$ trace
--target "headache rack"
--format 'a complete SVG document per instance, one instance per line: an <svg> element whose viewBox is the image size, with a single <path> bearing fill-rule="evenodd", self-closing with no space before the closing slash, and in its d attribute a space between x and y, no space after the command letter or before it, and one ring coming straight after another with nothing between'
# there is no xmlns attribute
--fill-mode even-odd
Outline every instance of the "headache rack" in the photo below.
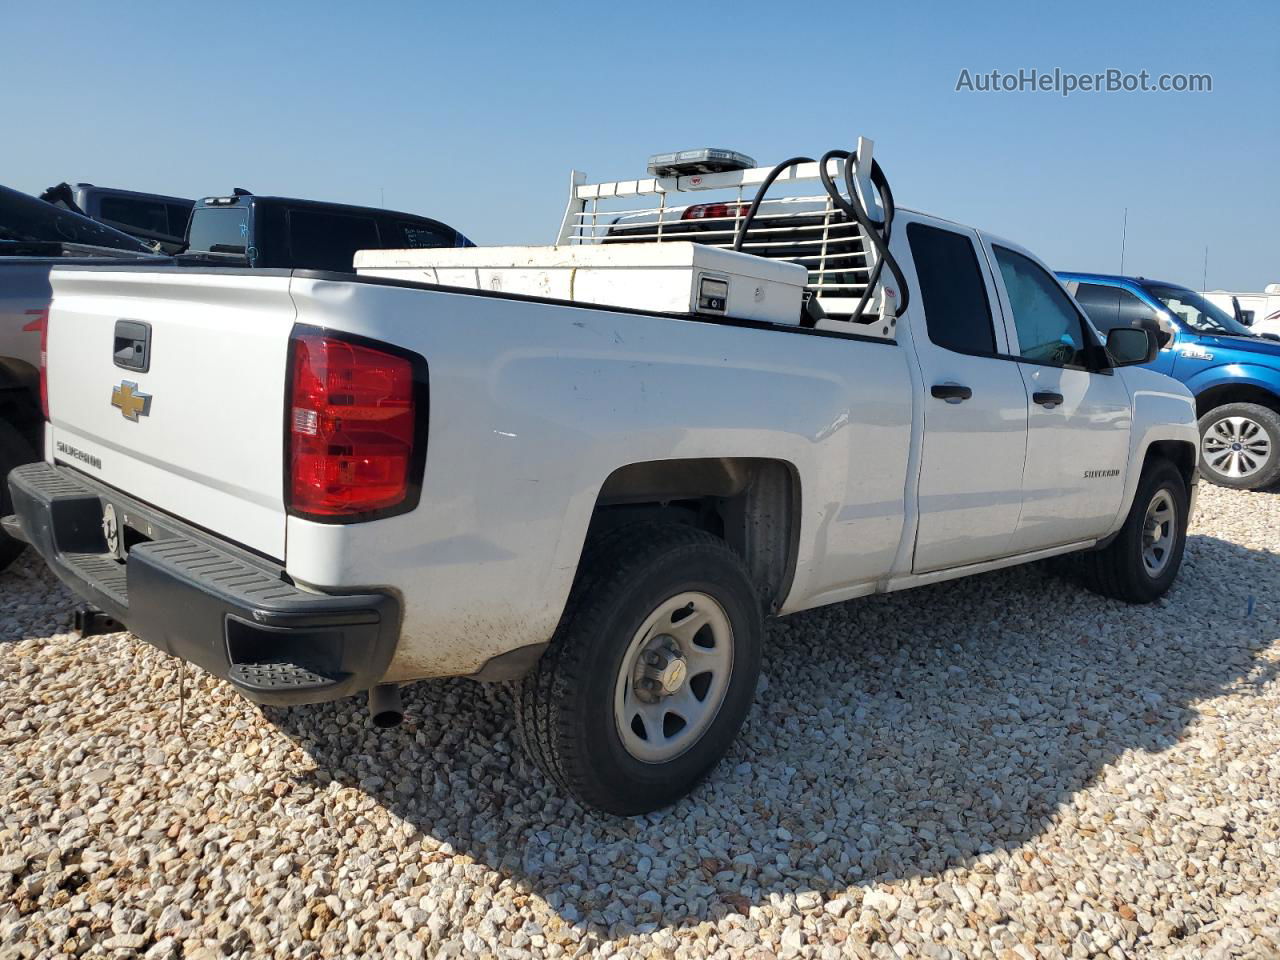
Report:
<svg viewBox="0 0 1280 960"><path fill-rule="evenodd" d="M733 248L737 229L771 167L755 167L738 170L588 184L585 173L572 171L569 200L557 242L561 245L681 241L692 241L726 249ZM808 270L808 289L831 320L847 321L865 291L877 254L858 224L837 208L821 185L817 162L798 165L783 172L771 187L746 236L741 250L761 257L798 263ZM882 291L877 289L863 316L860 332L892 335L892 325L881 324ZM873 142L859 137L857 178L865 198L875 198L869 179ZM828 171L841 183L835 161ZM872 209L872 219L879 219L879 209Z"/></svg>

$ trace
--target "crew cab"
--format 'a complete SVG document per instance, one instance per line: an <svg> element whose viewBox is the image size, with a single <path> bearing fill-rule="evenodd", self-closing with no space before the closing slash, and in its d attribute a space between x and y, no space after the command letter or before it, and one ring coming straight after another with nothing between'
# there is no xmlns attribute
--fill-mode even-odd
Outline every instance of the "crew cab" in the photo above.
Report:
<svg viewBox="0 0 1280 960"><path fill-rule="evenodd" d="M453 675L512 683L521 741L550 778L585 804L624 815L655 809L682 796L719 761L747 716L759 674L764 618L1067 554L1079 554L1078 573L1100 594L1140 604L1163 596L1178 573L1197 484L1195 408L1186 388L1143 365L1157 349L1153 332L1123 327L1103 338L1044 264L1020 246L946 220L898 209L880 222L897 271L875 281L876 318L767 321L733 316L733 295L670 312L350 273L186 267L58 268L48 329L48 462L17 469L9 479L15 510L4 526L30 542L74 591L148 642L217 674L258 703L307 703L367 692L376 723L397 721L396 684Z"/></svg>
<svg viewBox="0 0 1280 960"><path fill-rule="evenodd" d="M1280 338L1247 326L1197 292L1180 285L1139 277L1076 273L1058 274L1101 332L1125 326L1153 326L1161 331L1161 348L1151 367L1184 383L1195 397L1201 435L1200 466L1205 477L1216 484L1237 489L1264 489L1280 482Z"/></svg>

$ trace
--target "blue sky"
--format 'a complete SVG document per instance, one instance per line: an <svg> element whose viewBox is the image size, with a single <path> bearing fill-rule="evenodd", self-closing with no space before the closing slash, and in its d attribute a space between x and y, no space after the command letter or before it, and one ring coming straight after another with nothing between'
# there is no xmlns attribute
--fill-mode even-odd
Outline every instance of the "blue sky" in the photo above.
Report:
<svg viewBox="0 0 1280 960"><path fill-rule="evenodd" d="M1280 280L1280 4L1254 3L867 4L697 3L690 4L512 3L33 4L3 0L4 70L0 111L6 133L0 182L32 193L65 179L199 197L241 186L259 192L379 205L436 216L483 243L550 243L558 226L572 166L599 180L641 175L649 153L701 145L729 146L767 162L872 138L900 204L995 231L1036 251L1057 269L1117 270L1123 209L1129 207L1126 270L1200 286L1207 244L1209 288L1255 289ZM959 73L1057 68L1081 74L1105 70L1212 74L1212 93L957 93Z"/></svg>

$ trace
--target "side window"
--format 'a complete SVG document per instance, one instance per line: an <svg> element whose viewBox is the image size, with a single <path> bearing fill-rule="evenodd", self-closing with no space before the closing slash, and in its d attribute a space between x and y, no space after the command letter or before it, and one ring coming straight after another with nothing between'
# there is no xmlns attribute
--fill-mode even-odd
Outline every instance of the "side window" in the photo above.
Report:
<svg viewBox="0 0 1280 960"><path fill-rule="evenodd" d="M995 354L996 348L991 310L982 273L972 240L965 235L919 223L908 225L908 238L919 283L929 339L938 346L961 353L978 354Z"/></svg>
<svg viewBox="0 0 1280 960"><path fill-rule="evenodd" d="M1119 306L1121 289L1113 286L1080 282L1074 292L1074 297L1097 329L1104 335L1113 327L1126 325L1119 318Z"/></svg>
<svg viewBox="0 0 1280 960"><path fill-rule="evenodd" d="M379 225L382 236L382 246L391 249L454 247L455 238L452 232L428 223L402 220L385 220Z"/></svg>
<svg viewBox="0 0 1280 960"><path fill-rule="evenodd" d="M291 209L289 213L289 238L293 266L304 268L352 273L354 255L357 250L380 248L376 222L373 218L302 209Z"/></svg>
<svg viewBox="0 0 1280 960"><path fill-rule="evenodd" d="M1081 282L1075 294L1076 300L1084 310L1093 324L1104 336L1116 327L1139 327L1156 321L1156 313L1152 308L1131 292L1121 287Z"/></svg>
<svg viewBox="0 0 1280 960"><path fill-rule="evenodd" d="M1020 355L1028 360L1056 366L1086 366L1088 344L1079 315L1070 299L1046 271L1027 257L1000 246L993 247L1012 311L1019 342Z"/></svg>
<svg viewBox="0 0 1280 960"><path fill-rule="evenodd" d="M162 202L106 195L100 199L99 215L102 220L122 225L126 227L159 234L167 234L169 230L166 205Z"/></svg>
<svg viewBox="0 0 1280 960"><path fill-rule="evenodd" d="M1146 324L1156 323L1157 313L1153 308L1129 291L1120 289L1119 308L1120 325L1124 325L1137 327Z"/></svg>

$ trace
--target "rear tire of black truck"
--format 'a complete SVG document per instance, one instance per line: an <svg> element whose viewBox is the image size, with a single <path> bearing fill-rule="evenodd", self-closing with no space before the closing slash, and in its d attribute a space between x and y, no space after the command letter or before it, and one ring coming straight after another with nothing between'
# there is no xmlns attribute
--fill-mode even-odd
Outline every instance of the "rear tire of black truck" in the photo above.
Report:
<svg viewBox="0 0 1280 960"><path fill-rule="evenodd" d="M743 724L753 700L759 672L763 629L762 606L743 561L720 539L696 528L677 524L647 522L621 527L587 546L563 617L550 646L533 671L514 685L518 732L526 751L553 782L587 806L620 815L641 814L669 805L688 793L722 758Z"/></svg>
<svg viewBox="0 0 1280 960"><path fill-rule="evenodd" d="M1177 575L1183 558L1188 522L1189 496L1183 476L1171 462L1160 459L1151 461L1139 483L1128 517L1116 538L1104 549L1079 555L1080 569L1087 587L1099 594L1134 604L1150 603L1162 597L1170 588Z"/></svg>
<svg viewBox="0 0 1280 960"><path fill-rule="evenodd" d="M0 516L10 516L14 510L7 480L11 470L24 464L33 462L38 459L36 452L15 428L7 422L0 420ZM0 571L7 569L25 550L26 544L13 539L6 534L0 532Z"/></svg>
<svg viewBox="0 0 1280 960"><path fill-rule="evenodd" d="M1229 403L1212 409L1200 418L1200 464L1203 477L1216 484L1233 489L1266 489L1280 481L1280 414L1268 407L1252 403Z"/></svg>

